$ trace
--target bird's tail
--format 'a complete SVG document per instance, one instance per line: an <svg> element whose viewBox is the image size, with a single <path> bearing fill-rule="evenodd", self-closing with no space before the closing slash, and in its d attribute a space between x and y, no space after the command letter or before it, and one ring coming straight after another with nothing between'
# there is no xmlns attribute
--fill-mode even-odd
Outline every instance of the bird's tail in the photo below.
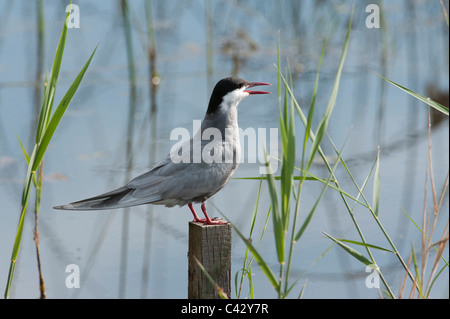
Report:
<svg viewBox="0 0 450 319"><path fill-rule="evenodd" d="M93 197L75 202L65 205L55 206L54 209L65 210L102 210L116 208L120 208L137 205L134 203L125 201L121 201L124 197L130 193L134 189L124 186L113 191L106 193Z"/></svg>

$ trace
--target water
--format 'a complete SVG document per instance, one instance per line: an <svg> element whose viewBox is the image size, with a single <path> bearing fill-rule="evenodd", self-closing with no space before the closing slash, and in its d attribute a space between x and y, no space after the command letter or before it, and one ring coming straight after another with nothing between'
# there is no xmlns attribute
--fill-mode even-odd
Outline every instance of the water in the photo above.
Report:
<svg viewBox="0 0 450 319"><path fill-rule="evenodd" d="M239 106L239 122L242 129L278 127L278 102L276 94L276 47L279 36L283 65L287 59L293 74L295 93L305 112L310 101L323 41L330 35L320 77L315 126L327 105L341 53L352 2L276 1L154 1L152 8L156 50L156 69L161 81L153 97L150 88L147 29L144 4L136 2L130 4L132 57L135 73L135 92L130 85L126 38L119 1L79 1L81 28L69 30L56 98L57 102L98 43L98 50L45 156L44 183L39 221L42 268L49 298L185 298L187 294L187 229L191 216L188 208L142 207L106 212L56 212L50 207L88 197L113 189L147 170L167 153L174 142L169 140L170 132L178 126L191 130L192 120L203 118L211 89L216 81L235 72L246 80L272 82L272 95L247 98ZM343 155L358 183L362 184L375 159L377 146L381 145L381 221L406 261L412 244L420 252L421 236L401 209L421 224L427 163L426 106L378 78L376 72L427 96L432 86L448 94L448 31L439 2L399 1L384 3L381 12L386 29L369 29L365 26L367 1L356 2L348 55L344 68L337 100L328 131L338 149L349 138ZM26 167L15 133L20 137L30 152L36 105L35 98L42 95L36 82L50 67L61 29L65 5L42 1L45 30L41 43L37 36L37 3L5 2L0 5L0 221L0 287L5 287L20 206L21 193ZM379 298L379 290L367 288L365 267L336 246L319 258L332 245L322 232L341 238L359 239L341 199L335 191L328 190L302 239L296 244L292 278L300 281L290 297L296 297L307 279L304 298ZM219 215L215 205L247 235L258 186L258 181L232 180L226 188L211 199L207 206L211 216ZM35 248L33 239L34 217L31 209L27 216L11 298L39 298ZM439 195L448 171L448 120L444 119L431 133L434 181ZM375 251L377 261L395 293L399 290L404 271L392 254ZM355 213L369 243L389 247L366 210L358 206ZM257 298L275 298L276 294L255 261L253 265L255 293ZM301 220L306 216L321 190L321 184L309 182L302 193ZM273 271L278 272L270 221L260 245ZM254 239L259 238L269 205L267 187L263 185ZM245 246L236 234L233 240L232 276L242 267ZM66 265L79 265L81 277L81 289L66 288ZM432 296L436 298L448 297L448 273L446 269L435 285ZM438 240L448 219L448 191L443 203L434 240ZM258 176L260 164L243 163L235 177ZM343 188L355 196L355 190L343 169L339 168L337 174ZM327 177L326 169L319 163L312 168L316 176ZM323 148L327 155L333 155L331 144L324 143ZM427 210L431 209L431 189L427 188ZM366 193L370 203L372 191L370 180ZM246 282L242 297L249 295ZM303 132L298 120L296 132ZM444 255L448 261L448 248Z"/></svg>

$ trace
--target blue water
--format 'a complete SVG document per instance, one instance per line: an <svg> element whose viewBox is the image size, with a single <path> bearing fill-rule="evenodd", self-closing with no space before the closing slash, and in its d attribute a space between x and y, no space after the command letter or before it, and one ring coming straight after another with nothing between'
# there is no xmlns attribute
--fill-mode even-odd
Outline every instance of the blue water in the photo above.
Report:
<svg viewBox="0 0 450 319"><path fill-rule="evenodd" d="M156 48L156 68L161 81L156 94L156 114L151 114L145 9L142 2L132 2L130 6L132 46L136 80L136 101L131 100L126 44L119 1L78 1L81 27L69 30L55 101L59 101L95 47L97 51L86 74L47 151L44 163L44 182L39 223L42 267L48 298L187 298L188 221L192 218L188 208L140 207L108 212L64 212L52 210L53 206L89 197L115 188L147 170L171 149L170 132L177 127L192 128L192 120L203 118L211 90L216 81L233 73L233 58L225 48L234 47L240 59L238 75L248 80L272 83L271 95L249 97L239 105L239 123L242 128L278 128L278 109L276 63L278 37L280 41L282 66L292 69L295 95L307 115L323 42L329 36L320 76L314 123L316 127L328 103L343 46L352 1L251 1L154 1L152 9ZM380 219L406 261L409 257L411 242L420 253L421 235L405 214L403 208L421 225L426 177L427 211L431 211L431 192L427 175L427 106L377 77L378 73L427 96L427 86L432 85L448 94L448 30L439 2L399 1L386 2L380 11L386 28L369 30L365 25L367 1L358 1L355 5L349 48L328 132L339 149L348 137L343 155L355 179L361 185L371 168L380 144L381 199ZM36 120L34 92L38 62L37 47L37 4L25 2L5 2L0 5L0 288L4 290L18 219L26 163L16 138L16 132L31 153L32 133L30 129ZM328 189L307 230L295 247L291 282L300 278L290 297L296 297L306 282L303 298L379 298L379 289L367 289L365 266L336 246L323 256L332 243L322 232L338 238L359 239L339 194ZM258 187L258 181L234 180L206 204L211 216L220 216L216 206L244 233L248 235ZM29 208L11 294L12 298L39 298L35 247L33 239L34 213ZM45 31L41 79L51 65L65 14L65 5L43 0ZM434 181L439 196L448 172L448 119L435 126L431 135ZM391 253L374 250L375 259L397 295L405 272ZM356 205L355 213L368 243L390 248L366 208ZM255 261L252 265L255 298L273 298L277 295ZM300 220L304 220L322 189L321 183L307 182L302 193ZM278 268L270 219L260 246L264 256L275 274ZM254 240L259 239L270 204L267 189L263 183ZM234 233L232 276L242 267L246 247ZM80 288L66 288L66 265L79 265L81 277ZM448 298L448 268L441 275L432 292L432 298ZM447 190L433 241L439 240L448 218L448 194ZM343 167L339 167L336 173L342 188L355 197L357 193ZM235 177L258 176L260 163L242 163ZM208 71L208 36L205 16L209 9L212 21L212 70ZM312 169L316 175L327 178L327 171L319 160ZM373 183L371 178L364 193L371 204ZM335 155L331 144L326 140L322 146L328 156ZM302 140L302 124L298 119L296 126L298 146ZM242 297L248 297L248 284L245 280ZM133 104L131 135L128 125ZM434 259L432 252L428 270ZM444 255L448 261L448 247Z"/></svg>

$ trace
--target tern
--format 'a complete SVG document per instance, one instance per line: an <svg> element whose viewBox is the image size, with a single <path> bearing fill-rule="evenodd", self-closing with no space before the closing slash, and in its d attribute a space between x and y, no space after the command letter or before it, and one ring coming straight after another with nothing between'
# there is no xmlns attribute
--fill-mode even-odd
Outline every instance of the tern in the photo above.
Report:
<svg viewBox="0 0 450 319"><path fill-rule="evenodd" d="M189 205L188 206L194 217L194 221L209 225L220 224L228 224L220 219L212 219L208 216L205 205L205 201L215 194L227 184L239 165L240 155L240 149L237 106L245 98L251 95L270 93L263 91L249 90L249 88L270 84L262 82L249 82L236 77L229 77L221 80L214 87L200 130L188 141L183 142L170 152L168 156L149 171L135 178L125 185L115 190L93 197L68 204L54 207L55 209L68 210L103 210L128 207L145 204L164 205L168 207ZM193 207L193 203L200 203L205 219L199 218ZM211 141L210 136L221 136Z"/></svg>

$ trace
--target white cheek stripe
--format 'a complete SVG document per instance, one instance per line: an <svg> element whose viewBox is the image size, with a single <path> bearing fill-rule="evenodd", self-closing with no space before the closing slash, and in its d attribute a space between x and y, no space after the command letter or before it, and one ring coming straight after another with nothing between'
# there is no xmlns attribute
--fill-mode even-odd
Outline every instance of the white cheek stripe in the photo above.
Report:
<svg viewBox="0 0 450 319"><path fill-rule="evenodd" d="M232 91L227 94L223 97L223 100L219 108L223 111L228 112L230 108L234 106L235 107L241 100L250 95L248 92L244 92L245 88L240 89Z"/></svg>

